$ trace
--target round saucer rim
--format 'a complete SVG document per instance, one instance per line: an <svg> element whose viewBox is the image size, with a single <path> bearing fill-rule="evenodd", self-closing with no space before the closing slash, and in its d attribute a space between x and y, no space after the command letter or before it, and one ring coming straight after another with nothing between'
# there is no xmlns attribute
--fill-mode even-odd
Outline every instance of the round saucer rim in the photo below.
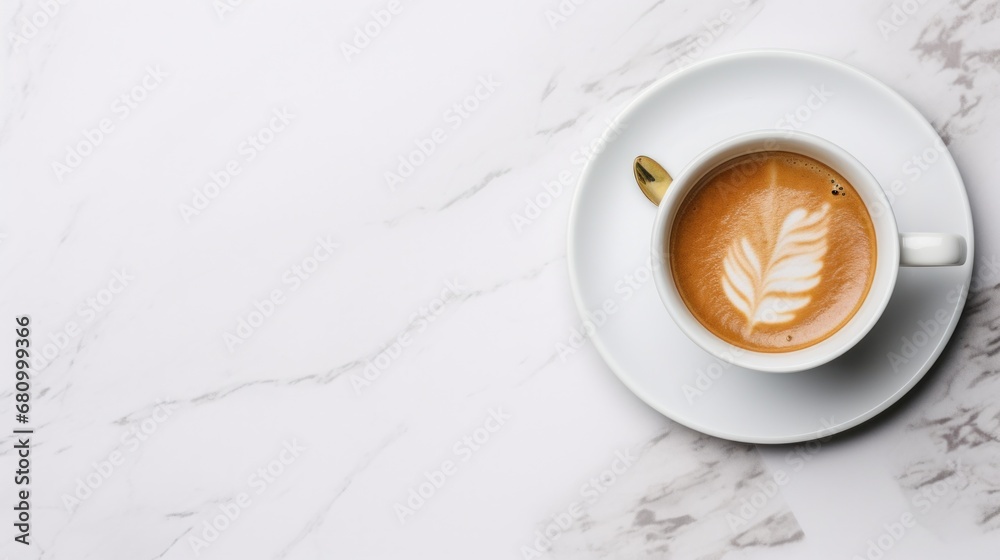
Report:
<svg viewBox="0 0 1000 560"><path fill-rule="evenodd" d="M782 444L803 442L835 434L856 427L881 413L898 401L916 385L936 362L953 335L964 309L974 267L969 267L959 299L940 340L924 363L919 366L904 384L866 412L824 428L795 434L773 435L752 435L735 433L714 428L661 405L656 398L637 387L632 378L614 358L597 332L589 338L617 378L646 404L672 420L703 433L728 440L757 444ZM816 54L786 49L752 49L721 55L701 61L662 77L638 94L615 118L616 122L668 85L696 70L745 58L768 57L804 60L857 76L870 85L885 92L924 128L936 137L940 137L923 115L899 93L879 80L863 71L840 61ZM582 188L592 173L599 155L587 161L583 169L570 207L567 262L573 299L579 313L583 316L588 312L582 299L573 248L577 235ZM949 149L944 159L957 182L965 213L965 222L974 225L965 184ZM967 265L974 261L974 230L970 227L967 243ZM807 371L793 375L809 375ZM837 364L836 358L828 364Z"/></svg>

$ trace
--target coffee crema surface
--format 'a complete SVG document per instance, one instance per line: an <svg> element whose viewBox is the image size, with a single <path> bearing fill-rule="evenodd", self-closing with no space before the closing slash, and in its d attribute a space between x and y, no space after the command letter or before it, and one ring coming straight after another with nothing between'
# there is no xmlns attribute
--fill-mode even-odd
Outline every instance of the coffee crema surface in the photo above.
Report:
<svg viewBox="0 0 1000 560"><path fill-rule="evenodd" d="M826 339L846 324L861 306L871 286L877 258L874 226L865 204L852 186L836 171L815 159L788 152L770 151L743 155L725 162L704 177L683 200L672 225L668 253L672 277L684 303L700 323L717 336L735 346L758 352L785 352L805 348Z"/></svg>

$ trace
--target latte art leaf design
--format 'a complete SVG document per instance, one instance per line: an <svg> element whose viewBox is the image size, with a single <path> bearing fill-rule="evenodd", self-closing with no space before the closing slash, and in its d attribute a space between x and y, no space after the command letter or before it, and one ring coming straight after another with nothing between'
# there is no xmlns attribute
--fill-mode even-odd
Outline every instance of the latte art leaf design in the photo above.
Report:
<svg viewBox="0 0 1000 560"><path fill-rule="evenodd" d="M729 300L748 320L747 329L751 332L759 324L779 324L794 320L796 312L807 305L811 299L809 292L819 284L827 247L828 220L829 204L824 204L822 208L812 213L803 208L795 209L787 215L773 244L772 252L763 260L746 236L733 241L723 261L724 273L722 280L723 289Z"/></svg>

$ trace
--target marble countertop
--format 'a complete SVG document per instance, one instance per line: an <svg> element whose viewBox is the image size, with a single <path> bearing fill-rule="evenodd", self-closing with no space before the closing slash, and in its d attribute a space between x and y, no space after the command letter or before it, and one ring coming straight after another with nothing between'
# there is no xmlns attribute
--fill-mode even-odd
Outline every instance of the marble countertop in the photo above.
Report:
<svg viewBox="0 0 1000 560"><path fill-rule="evenodd" d="M0 111L0 321L30 315L35 357L31 382L31 545L14 542L16 433L2 435L3 556L13 559L336 558L366 559L675 558L682 559L995 558L1000 542L1000 203L996 188L1000 139L1000 2L993 0L794 1L790 0L461 2L281 2L214 0L149 3L10 0L4 4ZM566 257L567 216L589 144L638 91L685 64L741 49L775 47L814 52L847 62L884 81L913 103L943 136L966 181L976 225L977 264L965 315L940 361L910 395L863 427L814 443L757 447L707 437L663 418L623 387L589 343L567 356L556 351L580 322L569 290ZM12 372L0 390L0 417L15 430L15 381ZM529 212L528 201L553 179L566 183L545 208ZM13 353L13 323L0 340Z"/></svg>

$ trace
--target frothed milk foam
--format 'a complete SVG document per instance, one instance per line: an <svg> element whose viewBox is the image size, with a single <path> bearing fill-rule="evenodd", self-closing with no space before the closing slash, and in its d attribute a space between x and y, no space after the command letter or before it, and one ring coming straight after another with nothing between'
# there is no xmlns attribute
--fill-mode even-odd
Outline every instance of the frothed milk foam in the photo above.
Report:
<svg viewBox="0 0 1000 560"><path fill-rule="evenodd" d="M672 227L668 251L673 279L685 304L700 323L717 336L736 346L759 352L790 352L820 342L840 329L857 311L870 288L877 258L875 232L868 210L853 187L836 171L812 158L787 152L760 152L734 158L707 175L682 202Z"/></svg>

